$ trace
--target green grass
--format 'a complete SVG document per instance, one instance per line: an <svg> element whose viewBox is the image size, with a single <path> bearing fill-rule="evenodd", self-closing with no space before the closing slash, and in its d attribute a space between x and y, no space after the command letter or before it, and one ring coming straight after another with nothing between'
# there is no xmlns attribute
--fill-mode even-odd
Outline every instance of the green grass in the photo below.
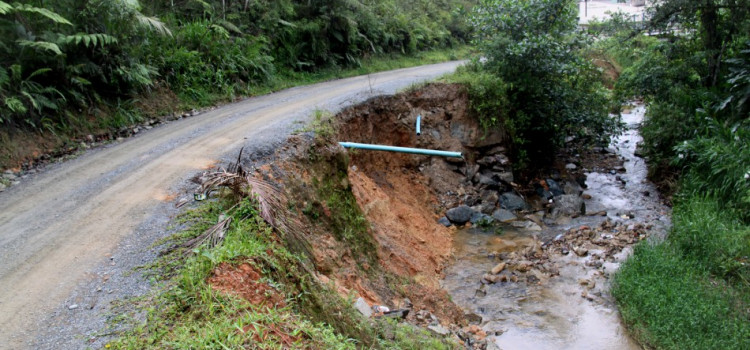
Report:
<svg viewBox="0 0 750 350"><path fill-rule="evenodd" d="M138 301L137 309L146 315L146 322L138 322L135 317L118 317L110 327L114 330L125 329L118 337L105 346L111 349L275 349L290 348L333 349L376 348L389 349L453 349L459 347L450 340L437 337L421 329L391 321L376 320L367 321L352 307L353 295L348 300L339 296L332 286L322 285L304 272L305 260L289 252L266 223L258 217L254 202L246 199L232 212L235 219L221 244L213 248L199 247L186 257L180 249L174 250L149 267L163 286L152 296ZM262 281L273 287L285 297L286 306L267 309L251 304L243 299L215 291L206 281L220 263L240 264L249 263L263 273ZM228 196L204 204L187 212L177 219L175 224L185 229L162 244L177 245L196 236L212 225L232 204ZM296 343L290 345L272 333L272 328L296 338Z"/></svg>
<svg viewBox="0 0 750 350"><path fill-rule="evenodd" d="M698 197L684 198L674 210L674 227L667 241L656 244L645 242L637 246L634 254L621 268L615 277L612 291L618 303L623 318L639 341L657 349L750 349L750 291L748 263L750 252L750 227L742 224L736 217L721 209L716 200Z"/></svg>

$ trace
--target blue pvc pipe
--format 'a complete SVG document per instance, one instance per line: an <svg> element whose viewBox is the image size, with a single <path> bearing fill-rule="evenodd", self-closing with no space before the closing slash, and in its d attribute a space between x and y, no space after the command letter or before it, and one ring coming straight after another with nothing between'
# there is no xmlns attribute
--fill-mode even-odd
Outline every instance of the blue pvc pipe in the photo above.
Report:
<svg viewBox="0 0 750 350"><path fill-rule="evenodd" d="M461 152L455 152L436 150L401 147L370 144L366 144L347 142L339 142L340 145L345 148L350 148L370 150L385 151L416 154L438 156L449 157L462 158Z"/></svg>
<svg viewBox="0 0 750 350"><path fill-rule="evenodd" d="M421 135L421 115L419 115L417 116L416 125L416 133L417 135Z"/></svg>

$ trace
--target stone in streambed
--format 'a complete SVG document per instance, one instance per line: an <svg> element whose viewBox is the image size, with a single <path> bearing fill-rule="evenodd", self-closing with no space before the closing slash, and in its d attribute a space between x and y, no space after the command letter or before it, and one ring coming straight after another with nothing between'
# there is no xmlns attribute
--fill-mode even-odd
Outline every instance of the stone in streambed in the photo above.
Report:
<svg viewBox="0 0 750 350"><path fill-rule="evenodd" d="M476 212L469 207L465 205L461 205L461 206L447 210L446 213L446 217L453 223L458 225L462 225L470 221L472 216Z"/></svg>
<svg viewBox="0 0 750 350"><path fill-rule="evenodd" d="M501 208L513 211L520 210L527 208L527 204L524 199L517 195L511 192L506 192L501 195L499 201Z"/></svg>
<svg viewBox="0 0 750 350"><path fill-rule="evenodd" d="M503 271L505 268L507 264L505 262L501 262L491 269L491 273L495 275L496 275Z"/></svg>
<svg viewBox="0 0 750 350"><path fill-rule="evenodd" d="M448 218L444 216L438 220L438 223L446 227L448 227L452 226L452 224Z"/></svg>
<svg viewBox="0 0 750 350"><path fill-rule="evenodd" d="M583 201L579 196L575 195L562 195L557 197L552 212L552 217L580 215L585 213L585 205Z"/></svg>
<svg viewBox="0 0 750 350"><path fill-rule="evenodd" d="M552 194L554 196L559 196L565 194L565 193L562 187L554 180L550 178L549 178L545 180L549 188L549 190Z"/></svg>
<svg viewBox="0 0 750 350"><path fill-rule="evenodd" d="M492 213L492 217L496 220L503 223L507 223L513 221L517 219L516 215L511 212L511 211L504 209L497 209Z"/></svg>

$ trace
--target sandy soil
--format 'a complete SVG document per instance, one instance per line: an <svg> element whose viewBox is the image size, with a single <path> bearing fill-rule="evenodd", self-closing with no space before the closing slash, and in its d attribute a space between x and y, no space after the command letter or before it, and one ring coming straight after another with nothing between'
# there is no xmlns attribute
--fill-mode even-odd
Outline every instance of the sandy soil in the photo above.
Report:
<svg viewBox="0 0 750 350"><path fill-rule="evenodd" d="M128 277L130 270L148 260L149 245L165 233L166 215L175 211L165 209L190 193L186 180L199 170L211 167L233 156L241 146L256 158L269 154L284 141L296 122L307 120L314 109L337 110L371 96L392 93L411 84L452 71L459 63L454 62L388 72L296 88L226 106L194 118L174 122L140 134L136 137L100 148L71 161L54 165L0 194L0 342L0 349L40 348L73 349L101 345L95 342L97 335L87 334L91 328L87 324L100 322L109 309L107 305L86 302L87 294L80 288L97 289L96 285L117 279L123 285L104 288L112 301L122 294L133 293L132 289L144 290L144 281L135 286L128 283L137 277ZM82 295L85 304L72 304L71 295Z"/></svg>

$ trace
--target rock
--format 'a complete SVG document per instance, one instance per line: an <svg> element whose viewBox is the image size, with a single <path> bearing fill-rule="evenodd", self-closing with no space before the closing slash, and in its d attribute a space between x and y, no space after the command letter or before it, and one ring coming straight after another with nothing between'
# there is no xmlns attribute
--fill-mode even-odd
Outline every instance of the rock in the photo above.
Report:
<svg viewBox="0 0 750 350"><path fill-rule="evenodd" d="M499 201L499 195L497 191L491 190L483 190L480 195L482 203L489 204L491 204L494 209L495 204Z"/></svg>
<svg viewBox="0 0 750 350"><path fill-rule="evenodd" d="M508 171L509 172L502 172L497 174L497 176L500 180L505 182L507 183L511 183L515 180L514 179L513 173Z"/></svg>
<svg viewBox="0 0 750 350"><path fill-rule="evenodd" d="M491 269L491 273L495 275L496 275L503 271L505 268L507 264L505 262L501 262Z"/></svg>
<svg viewBox="0 0 750 350"><path fill-rule="evenodd" d="M577 255L581 257L585 256L588 254L588 250L584 248L580 247L577 247L573 249L576 254Z"/></svg>
<svg viewBox="0 0 750 350"><path fill-rule="evenodd" d="M527 208L527 204L524 199L517 195L511 192L506 192L501 195L499 201L500 207L509 210L513 211L520 210Z"/></svg>
<svg viewBox="0 0 750 350"><path fill-rule="evenodd" d="M484 274L482 278L483 282L485 282L491 284L497 283L500 280L500 276L489 274Z"/></svg>
<svg viewBox="0 0 750 350"><path fill-rule="evenodd" d="M438 324L439 325L429 325L427 328L431 331L439 335L440 335L444 336L449 334L450 332L449 330L442 326Z"/></svg>
<svg viewBox="0 0 750 350"><path fill-rule="evenodd" d="M485 289L484 291L484 285L482 285L482 288L476 289L475 292L475 297L481 298L486 296L487 293Z"/></svg>
<svg viewBox="0 0 750 350"><path fill-rule="evenodd" d="M405 319L408 315L410 310L408 309L397 309L399 310L394 310L388 311L383 313L383 317L390 318L401 319Z"/></svg>
<svg viewBox="0 0 750 350"><path fill-rule="evenodd" d="M496 188L500 186L500 183L494 179L494 174L483 173L479 175L479 184L487 186L491 188Z"/></svg>
<svg viewBox="0 0 750 350"><path fill-rule="evenodd" d="M575 195L580 195L584 191L583 190L580 185L576 182L570 181L566 181L564 186L563 189L564 194Z"/></svg>
<svg viewBox="0 0 750 350"><path fill-rule="evenodd" d="M536 223L532 221L514 221L510 223L513 227L530 231L542 231L542 230L541 226Z"/></svg>
<svg viewBox="0 0 750 350"><path fill-rule="evenodd" d="M7 186L1 182L0 183L0 192L2 192L6 190Z"/></svg>
<svg viewBox="0 0 750 350"><path fill-rule="evenodd" d="M467 167L466 176L469 179L473 178L475 174L477 174L479 171L480 167L478 164L474 164Z"/></svg>
<svg viewBox="0 0 750 350"><path fill-rule="evenodd" d="M587 200L593 199L591 198L593 197L589 194L583 194L581 195L582 199Z"/></svg>
<svg viewBox="0 0 750 350"><path fill-rule="evenodd" d="M523 273L528 272L530 269L531 271L532 263L529 261L525 260L520 262L515 266L515 270Z"/></svg>
<svg viewBox="0 0 750 350"><path fill-rule="evenodd" d="M481 316L474 313L468 313L464 314L464 317L470 325L480 325L483 319Z"/></svg>
<svg viewBox="0 0 750 350"><path fill-rule="evenodd" d="M503 223L507 223L513 221L517 219L516 215L511 212L511 211L504 209L497 209L492 213L492 217L497 221Z"/></svg>
<svg viewBox="0 0 750 350"><path fill-rule="evenodd" d="M545 180L549 188L549 190L553 195L554 196L559 196L565 194L565 193L562 187L554 180L550 178L549 178Z"/></svg>
<svg viewBox="0 0 750 350"><path fill-rule="evenodd" d="M477 159L477 164L484 166L491 166L498 163L499 160L494 156L486 156L482 158L478 160Z"/></svg>
<svg viewBox="0 0 750 350"><path fill-rule="evenodd" d="M448 218L444 216L438 220L438 223L444 225L442 226L448 227L452 226L452 224Z"/></svg>
<svg viewBox="0 0 750 350"><path fill-rule="evenodd" d="M536 191L539 196L545 200L549 200L553 198L554 197L553 193L547 190L543 187L542 186L538 186L537 188L536 186Z"/></svg>
<svg viewBox="0 0 750 350"><path fill-rule="evenodd" d="M556 198L552 212L552 217L569 216L580 215L585 213L585 205L582 199L577 195L562 195Z"/></svg>
<svg viewBox="0 0 750 350"><path fill-rule="evenodd" d="M569 163L565 165L565 169L568 170L573 170L577 169L577 166L576 165L572 163Z"/></svg>
<svg viewBox="0 0 750 350"><path fill-rule="evenodd" d="M453 223L460 225L462 225L470 221L471 217L476 212L469 207L465 205L460 206L455 208L449 209L446 213L446 217Z"/></svg>
<svg viewBox="0 0 750 350"><path fill-rule="evenodd" d="M373 313L377 314L382 313L382 314L392 311L387 306L381 305L373 305L371 308L373 312Z"/></svg>
<svg viewBox="0 0 750 350"><path fill-rule="evenodd" d="M360 297L355 301L354 306L364 317L368 318L372 316L372 310L369 304L361 297Z"/></svg>
<svg viewBox="0 0 750 350"><path fill-rule="evenodd" d="M487 225L491 224L494 220L493 217L490 216L486 214L478 212L474 212L470 220L471 224L476 225Z"/></svg>
<svg viewBox="0 0 750 350"><path fill-rule="evenodd" d="M67 309L72 310L76 309L80 306L77 304L73 304L67 307L69 308Z"/></svg>

